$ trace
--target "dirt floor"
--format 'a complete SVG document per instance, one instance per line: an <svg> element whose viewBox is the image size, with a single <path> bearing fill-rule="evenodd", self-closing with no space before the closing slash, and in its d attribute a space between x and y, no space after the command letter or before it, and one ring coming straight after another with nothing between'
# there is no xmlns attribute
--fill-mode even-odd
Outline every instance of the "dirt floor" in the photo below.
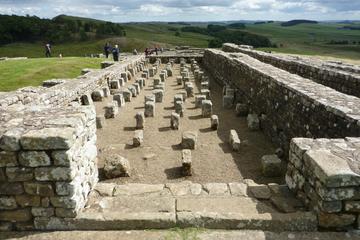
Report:
<svg viewBox="0 0 360 240"><path fill-rule="evenodd" d="M156 103L156 116L152 118L146 118L144 133L144 146L139 148L132 148L132 141L136 122L134 117L137 112L144 111L144 96L151 94L153 87L153 78L148 79L146 87L142 90L140 95L132 99L131 103L126 103L125 107L120 109L119 115L114 119L106 120L106 128L97 131L99 154L99 168L103 167L103 157L105 153L117 153L129 160L132 168L132 177L107 180L107 182L123 183L128 182L153 184L157 183L178 182L186 179L197 183L216 182L232 182L249 178L259 183L267 183L271 182L282 183L284 178L266 178L262 176L260 160L263 155L275 153L274 147L265 137L262 132L252 132L247 129L246 118L236 117L234 110L227 110L222 108L222 88L213 82L211 90L213 105L213 112L219 116L220 124L218 131L211 131L210 126L210 119L201 117L201 109L194 108L194 98L187 99L185 104L186 108L185 114L180 123L180 127L178 131L170 129L170 116L173 109L173 96L183 90L182 86L176 85L176 76L180 76L179 65L174 65L173 69L174 75L166 80L166 89L163 103ZM192 152L192 161L194 172L193 176L185 178L180 175L181 157L181 150L180 146L182 131L198 131L198 145L196 150ZM228 139L230 129L236 129L242 142L242 150L238 153L233 152L229 146ZM110 98L96 104L98 116L104 114L103 107L112 99ZM199 92L198 83L195 87L195 93ZM127 85L135 82L133 78ZM194 81L192 73L190 81Z"/></svg>

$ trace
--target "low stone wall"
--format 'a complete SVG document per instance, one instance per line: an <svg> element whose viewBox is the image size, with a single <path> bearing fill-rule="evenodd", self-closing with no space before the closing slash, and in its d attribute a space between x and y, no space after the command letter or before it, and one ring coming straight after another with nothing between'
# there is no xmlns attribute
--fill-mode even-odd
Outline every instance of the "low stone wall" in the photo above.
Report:
<svg viewBox="0 0 360 240"><path fill-rule="evenodd" d="M286 180L287 184L308 207L316 211L318 215L319 226L327 228L346 228L350 226L360 227L359 215L360 209L360 194L359 190L360 184L359 156L360 138L332 139L319 139L295 138L291 143L288 168L286 176Z"/></svg>
<svg viewBox="0 0 360 240"><path fill-rule="evenodd" d="M233 44L223 44L223 50L227 52L241 52L259 60L294 74L297 74L305 78L311 79L317 82L341 92L355 96L360 97L360 71L359 67L351 65L335 62L329 62L318 60L301 58L294 56L275 54L268 53L240 47L240 46Z"/></svg>
<svg viewBox="0 0 360 240"><path fill-rule="evenodd" d="M94 107L79 106L60 109L42 111L38 109L34 111L28 110L12 113L12 118L5 123L1 122L6 129L1 138L0 147L0 228L10 230L29 230L40 227L37 223L50 218L70 218L75 217L79 210L84 207L89 193L97 181L98 177L97 165L96 130L96 113Z"/></svg>
<svg viewBox="0 0 360 240"><path fill-rule="evenodd" d="M53 224L69 218L75 218L80 210L84 208L89 193L94 188L98 178L96 135L96 115L95 108L91 103L90 94L97 89L103 91L108 88L111 80L123 77L130 78L143 69L146 62L144 56L132 56L122 62L113 65L101 70L92 70L77 78L63 81L48 81L45 85L50 87L32 87L0 95L0 231L13 230L37 230L46 229L49 222ZM82 104L89 106L81 106L84 95L88 101Z"/></svg>
<svg viewBox="0 0 360 240"><path fill-rule="evenodd" d="M295 137L326 138L334 138L355 137L360 136L360 128L359 124L360 116L360 99L352 96L341 93L335 90L312 81L290 73L259 61L245 54L239 53L228 53L217 50L206 50L204 56L203 63L209 74L212 78L221 83L228 85L237 90L238 101L248 104L251 113L255 113L260 117L261 127L265 134L269 136L272 141L283 148L286 153L289 149L290 140Z"/></svg>

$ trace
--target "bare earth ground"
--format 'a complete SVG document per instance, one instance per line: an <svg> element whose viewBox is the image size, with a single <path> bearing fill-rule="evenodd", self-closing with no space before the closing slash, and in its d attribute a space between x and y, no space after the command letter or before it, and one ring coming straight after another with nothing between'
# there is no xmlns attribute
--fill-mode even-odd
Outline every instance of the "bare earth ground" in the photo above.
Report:
<svg viewBox="0 0 360 240"><path fill-rule="evenodd" d="M120 109L119 115L114 119L106 120L106 127L98 131L99 167L103 168L103 153L116 153L128 159L132 167L132 177L108 180L108 182L124 183L129 182L154 184L158 183L177 182L185 180L180 174L181 158L181 149L178 145L181 141L182 131L198 131L198 145L196 150L192 152L194 175L186 179L197 183L216 182L232 182L249 178L259 183L267 183L272 182L281 183L283 178L264 178L261 173L261 167L260 160L263 155L274 153L274 148L261 132L252 132L247 129L246 118L236 117L234 110L227 110L222 108L222 88L213 83L211 90L214 114L219 115L220 126L217 132L210 129L210 118L201 118L201 109L194 109L194 98L187 99L185 105L185 116L181 119L179 131L170 130L170 115L173 110L173 96L183 90L182 86L176 85L176 76L180 75L179 70L179 65L175 65L173 69L174 75L166 80L166 89L163 103L156 103L156 118L146 118L144 133L144 146L139 148L132 148L132 140L136 122L134 117L137 112L144 111L144 96L151 94L153 87L153 78L147 80L147 84L139 96L133 98L131 103L126 103L125 107ZM241 152L237 153L232 152L228 144L229 129L236 129L243 144ZM96 104L98 116L104 114L103 107L112 99L110 97L104 101ZM195 86L195 93L199 92L198 86ZM126 86L135 82L133 78ZM146 160L144 156L155 156Z"/></svg>

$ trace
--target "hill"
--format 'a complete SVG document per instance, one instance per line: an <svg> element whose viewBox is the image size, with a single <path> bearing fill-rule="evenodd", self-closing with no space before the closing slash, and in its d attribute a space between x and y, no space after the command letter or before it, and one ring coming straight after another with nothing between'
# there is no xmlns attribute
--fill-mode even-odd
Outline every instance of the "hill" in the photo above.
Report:
<svg viewBox="0 0 360 240"><path fill-rule="evenodd" d="M287 22L281 23L281 26L285 27L298 25L299 24L315 24L319 23L317 21L307 20L292 20Z"/></svg>

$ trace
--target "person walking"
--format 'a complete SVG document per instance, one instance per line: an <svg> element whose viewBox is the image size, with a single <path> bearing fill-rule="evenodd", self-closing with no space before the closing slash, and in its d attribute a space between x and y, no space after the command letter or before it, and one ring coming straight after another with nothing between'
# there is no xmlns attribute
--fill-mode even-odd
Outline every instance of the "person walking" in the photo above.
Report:
<svg viewBox="0 0 360 240"><path fill-rule="evenodd" d="M104 51L106 58L108 58L111 51L111 47L109 43L106 43L104 47Z"/></svg>
<svg viewBox="0 0 360 240"><path fill-rule="evenodd" d="M51 56L51 46L48 42L45 46L45 56L48 58L52 57Z"/></svg>
<svg viewBox="0 0 360 240"><path fill-rule="evenodd" d="M112 50L113 57L114 61L119 61L120 50L118 46L119 45L115 45L115 46Z"/></svg>

